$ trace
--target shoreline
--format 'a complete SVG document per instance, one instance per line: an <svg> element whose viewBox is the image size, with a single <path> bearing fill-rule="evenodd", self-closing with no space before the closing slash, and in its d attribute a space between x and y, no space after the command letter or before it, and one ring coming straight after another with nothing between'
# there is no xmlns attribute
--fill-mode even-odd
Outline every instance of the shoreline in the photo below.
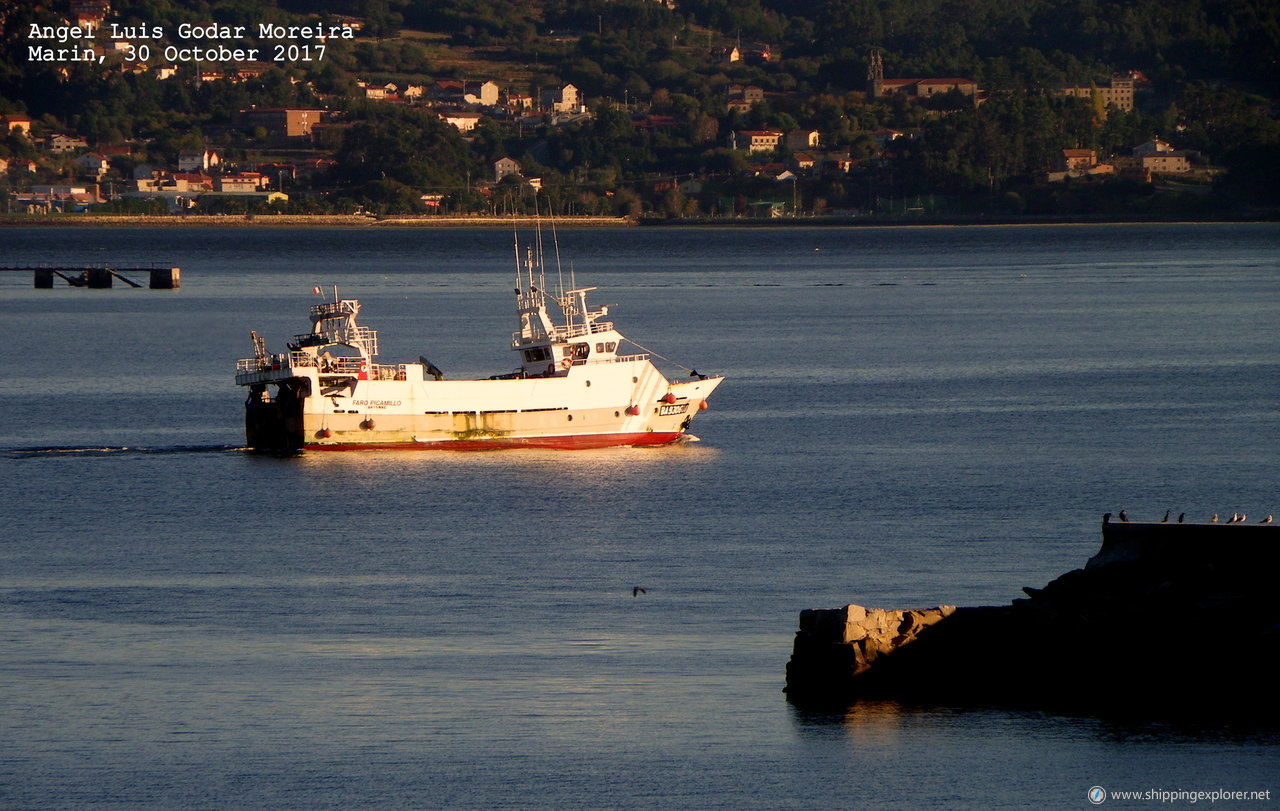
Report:
<svg viewBox="0 0 1280 811"><path fill-rule="evenodd" d="M255 214L237 215L104 215L98 214L0 215L0 228L26 227L37 228L163 227L356 228L492 228L531 227L546 223L562 228L641 227L764 228L918 228L985 227L1254 224L1280 222L1280 213L1268 212L1252 216L1241 216L1218 219L1148 218L1129 219L974 217L889 218L821 217L758 219L742 218L704 218L670 219L592 216L560 217L513 216L506 217L421 215L411 216Z"/></svg>
<svg viewBox="0 0 1280 811"><path fill-rule="evenodd" d="M1054 216L1032 217L991 216L875 217L837 216L784 217L768 219L732 218L640 219L639 225L651 227L785 227L922 228L977 227L1084 226L1154 225L1197 225L1273 223L1280 222L1280 212L1260 212L1256 214L1216 218L1189 219L1184 217L1167 217L1099 218Z"/></svg>
<svg viewBox="0 0 1280 811"><path fill-rule="evenodd" d="M59 214L55 215L0 215L0 227L179 227L253 227L276 228L341 227L360 228L383 227L528 227L544 222L554 222L557 227L628 227L637 224L633 218L612 217L539 218L531 216L509 217L455 217L435 215L374 217L363 215L301 215L279 214L217 215L120 215Z"/></svg>

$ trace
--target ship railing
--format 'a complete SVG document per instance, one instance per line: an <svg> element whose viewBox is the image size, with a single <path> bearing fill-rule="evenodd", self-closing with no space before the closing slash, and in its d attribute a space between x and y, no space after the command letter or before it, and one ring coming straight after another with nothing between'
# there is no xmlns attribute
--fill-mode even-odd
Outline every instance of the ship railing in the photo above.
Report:
<svg viewBox="0 0 1280 811"><path fill-rule="evenodd" d="M357 312L355 300L342 300L337 302L326 302L312 306L311 311L314 315L326 317L332 317L352 315Z"/></svg>
<svg viewBox="0 0 1280 811"><path fill-rule="evenodd" d="M306 365L317 366L320 372L326 374L357 374L361 369L362 359L357 356L317 356L319 357L308 357Z"/></svg>
<svg viewBox="0 0 1280 811"><path fill-rule="evenodd" d="M367 363L355 356L319 357L307 356L305 365L318 367L321 374L331 374L350 375L358 377L362 374L370 380L406 380L406 364L389 364Z"/></svg>
<svg viewBox="0 0 1280 811"><path fill-rule="evenodd" d="M370 379L381 380L398 380L402 381L407 379L407 364L389 365L376 364L373 369L370 375Z"/></svg>
<svg viewBox="0 0 1280 811"><path fill-rule="evenodd" d="M322 346L333 344L356 346L360 346L370 355L378 355L378 338L376 329L365 327L344 327L336 329L327 329L316 332L294 335L293 342L305 346Z"/></svg>
<svg viewBox="0 0 1280 811"><path fill-rule="evenodd" d="M322 374L333 374L357 376L363 374L370 380L405 380L407 376L407 364L370 364L355 356L320 357L304 352L292 352L287 354L279 353L261 357L238 359L236 369L237 373L255 373L277 371L287 371L297 368L316 368Z"/></svg>
<svg viewBox="0 0 1280 811"><path fill-rule="evenodd" d="M354 336L370 355L375 356L379 353L378 344L377 331L371 328L359 326L354 328Z"/></svg>
<svg viewBox="0 0 1280 811"><path fill-rule="evenodd" d="M326 374L358 374L362 369L367 370L369 366L360 356L306 356L304 365L318 367L320 372Z"/></svg>
<svg viewBox="0 0 1280 811"><path fill-rule="evenodd" d="M584 359L573 359L571 365L575 366L598 363L624 363L645 361L649 359L649 355L645 354L637 354L639 355L618 356L610 358L599 358L591 357Z"/></svg>
<svg viewBox="0 0 1280 811"><path fill-rule="evenodd" d="M237 372L241 373L275 371L290 368L292 364L289 355L277 353L266 356L240 359L237 362Z"/></svg>
<svg viewBox="0 0 1280 811"><path fill-rule="evenodd" d="M342 355L338 356L321 354L317 355L304 351L293 351L289 357L290 365L294 367L317 367L321 373L356 373L360 371L362 365L367 365L360 356L350 356Z"/></svg>
<svg viewBox="0 0 1280 811"><path fill-rule="evenodd" d="M572 338L609 331L613 330L614 326L612 322L598 322L587 324L573 324L566 326L557 327L557 338Z"/></svg>

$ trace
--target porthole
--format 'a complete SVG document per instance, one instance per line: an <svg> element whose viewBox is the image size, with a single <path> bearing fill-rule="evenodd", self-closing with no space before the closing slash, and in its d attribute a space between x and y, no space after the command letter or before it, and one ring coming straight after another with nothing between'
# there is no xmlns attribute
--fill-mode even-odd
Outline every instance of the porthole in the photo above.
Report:
<svg viewBox="0 0 1280 811"><path fill-rule="evenodd" d="M591 386L591 382L590 380L586 380L585 383L586 387L590 387Z"/></svg>
<svg viewBox="0 0 1280 811"><path fill-rule="evenodd" d="M570 421L574 420L573 419L573 414L572 416L571 414L567 416L567 420Z"/></svg>

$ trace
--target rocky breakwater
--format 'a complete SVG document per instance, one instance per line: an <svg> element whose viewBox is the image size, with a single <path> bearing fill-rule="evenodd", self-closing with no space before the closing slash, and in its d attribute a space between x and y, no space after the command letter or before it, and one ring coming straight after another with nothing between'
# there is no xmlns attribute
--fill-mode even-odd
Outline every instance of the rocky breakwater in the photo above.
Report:
<svg viewBox="0 0 1280 811"><path fill-rule="evenodd" d="M1243 713L1280 721L1280 586L1280 527L1268 525L1104 522L1102 549L1081 569L1073 570L1005 606L887 610L851 606L803 611L787 673L787 697L798 705L846 705L863 698L954 704L999 704L1070 710L1169 711L1192 714Z"/></svg>

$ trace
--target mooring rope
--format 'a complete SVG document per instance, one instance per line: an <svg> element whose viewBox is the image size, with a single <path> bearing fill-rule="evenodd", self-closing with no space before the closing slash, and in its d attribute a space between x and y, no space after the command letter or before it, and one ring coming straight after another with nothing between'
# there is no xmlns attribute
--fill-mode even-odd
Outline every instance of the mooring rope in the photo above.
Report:
<svg viewBox="0 0 1280 811"><path fill-rule="evenodd" d="M623 338L626 342L630 343L642 351L655 356L679 368L692 374L696 374L695 370L660 354L643 346L629 338Z"/></svg>

